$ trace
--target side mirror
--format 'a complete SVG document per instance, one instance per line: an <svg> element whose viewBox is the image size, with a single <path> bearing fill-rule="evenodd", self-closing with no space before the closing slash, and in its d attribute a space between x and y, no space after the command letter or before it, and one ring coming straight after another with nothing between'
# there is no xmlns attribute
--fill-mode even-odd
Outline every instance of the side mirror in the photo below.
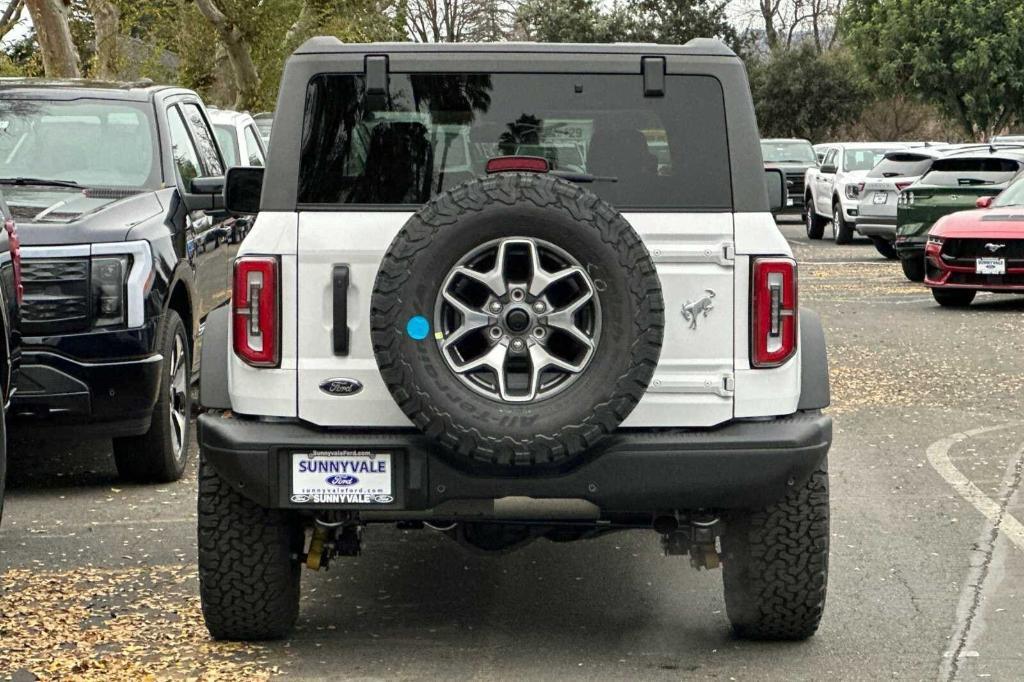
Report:
<svg viewBox="0 0 1024 682"><path fill-rule="evenodd" d="M991 196L983 196L976 199L975 206L980 209L986 209L990 208L993 202L995 197Z"/></svg>
<svg viewBox="0 0 1024 682"><path fill-rule="evenodd" d="M823 174L833 174L837 173L838 169L835 164L826 164L828 165L823 165L819 167L819 172Z"/></svg>
<svg viewBox="0 0 1024 682"><path fill-rule="evenodd" d="M769 200L769 207L771 212L775 213L786 206L788 195L784 174L782 170L778 168L765 168L765 185Z"/></svg>
<svg viewBox="0 0 1024 682"><path fill-rule="evenodd" d="M261 167L232 167L228 171L224 185L224 205L228 212L236 216L254 215L259 212L265 168Z"/></svg>
<svg viewBox="0 0 1024 682"><path fill-rule="evenodd" d="M224 176L195 177L190 183L188 191L183 195L182 200L189 211L222 211L224 207L223 198Z"/></svg>

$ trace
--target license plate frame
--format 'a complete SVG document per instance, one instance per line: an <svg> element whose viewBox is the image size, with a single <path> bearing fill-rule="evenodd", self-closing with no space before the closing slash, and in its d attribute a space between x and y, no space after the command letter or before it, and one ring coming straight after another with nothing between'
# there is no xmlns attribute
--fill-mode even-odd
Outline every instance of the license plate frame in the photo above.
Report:
<svg viewBox="0 0 1024 682"><path fill-rule="evenodd" d="M989 276L1006 275L1006 261L1002 258L978 258L976 261L976 274Z"/></svg>
<svg viewBox="0 0 1024 682"><path fill-rule="evenodd" d="M402 505L403 477L402 454L398 449L347 447L343 448L307 448L282 452L279 463L281 500L283 506L294 507L370 508L394 508Z"/></svg>
<svg viewBox="0 0 1024 682"><path fill-rule="evenodd" d="M882 205L886 203L888 198L888 192L884 191L875 191L873 196L872 201L874 205Z"/></svg>

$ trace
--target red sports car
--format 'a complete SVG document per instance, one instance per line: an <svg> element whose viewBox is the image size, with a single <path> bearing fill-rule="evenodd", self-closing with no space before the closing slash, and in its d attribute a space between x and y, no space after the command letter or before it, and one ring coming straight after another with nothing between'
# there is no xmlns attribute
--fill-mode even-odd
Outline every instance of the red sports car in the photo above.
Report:
<svg viewBox="0 0 1024 682"><path fill-rule="evenodd" d="M1024 293L1024 180L1017 180L996 197L982 197L977 200L978 210L964 211L947 215L937 221L930 231L925 253L925 284L930 287L936 301L943 306L962 307L970 304L978 291L1009 293Z"/></svg>

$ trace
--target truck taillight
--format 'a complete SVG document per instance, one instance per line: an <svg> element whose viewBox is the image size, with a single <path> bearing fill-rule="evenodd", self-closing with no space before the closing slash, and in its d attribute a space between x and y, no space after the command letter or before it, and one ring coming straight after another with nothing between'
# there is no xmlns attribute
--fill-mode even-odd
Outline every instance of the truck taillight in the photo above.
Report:
<svg viewBox="0 0 1024 682"><path fill-rule="evenodd" d="M277 367L280 361L279 350L280 320L278 262L275 257L241 257L235 261L232 299L233 317L233 346L235 354L247 364L258 367Z"/></svg>
<svg viewBox="0 0 1024 682"><path fill-rule="evenodd" d="M758 258L753 261L751 279L751 365L756 368L767 368L781 366L795 354L798 340L796 263L790 258Z"/></svg>
<svg viewBox="0 0 1024 682"><path fill-rule="evenodd" d="M4 223L4 228L8 235L10 253L12 258L15 294L17 303L22 305L24 294L24 288L22 280L20 245L17 233L16 223L12 220L8 218Z"/></svg>

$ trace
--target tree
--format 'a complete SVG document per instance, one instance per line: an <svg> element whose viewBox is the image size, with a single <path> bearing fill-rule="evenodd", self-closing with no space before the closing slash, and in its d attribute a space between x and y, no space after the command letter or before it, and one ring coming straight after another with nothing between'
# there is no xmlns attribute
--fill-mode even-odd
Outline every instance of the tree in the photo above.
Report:
<svg viewBox="0 0 1024 682"><path fill-rule="evenodd" d="M19 23L22 12L25 6L24 0L9 0L5 8L0 16L0 38L4 37L8 33Z"/></svg>
<svg viewBox="0 0 1024 682"><path fill-rule="evenodd" d="M969 138L983 141L1024 116L1024 5L1018 0L987 0L975 2L949 2L945 0L850 0L844 12L840 27L862 70L887 91L909 93L935 106L940 112L958 125Z"/></svg>
<svg viewBox="0 0 1024 682"><path fill-rule="evenodd" d="M618 37L611 35L609 17L602 13L598 0L525 0L519 7L516 20L525 38L542 42L607 42Z"/></svg>
<svg viewBox="0 0 1024 682"><path fill-rule="evenodd" d="M752 92L761 134L767 137L800 137L815 141L828 139L840 129L858 118L867 95L864 85L856 77L854 67L848 55L840 52L819 55L812 44L803 44L790 49L780 49L770 55L748 62Z"/></svg>
<svg viewBox="0 0 1024 682"><path fill-rule="evenodd" d="M236 94L233 107L240 110L254 107L258 100L260 81L260 77L252 57L249 42L238 21L226 15L218 0L195 0L198 9L214 28L225 50L232 70Z"/></svg>
<svg viewBox="0 0 1024 682"><path fill-rule="evenodd" d="M695 37L711 37L721 39L737 51L740 46L740 38L726 16L727 2L720 0L628 0L616 10L620 15L619 25L624 26L627 42L649 42L665 44L683 44Z"/></svg>
<svg viewBox="0 0 1024 682"><path fill-rule="evenodd" d="M37 36L45 74L48 78L77 78L81 76L79 55L72 38L69 22L71 6L70 0L26 0L26 5L30 13Z"/></svg>
<svg viewBox="0 0 1024 682"><path fill-rule="evenodd" d="M120 16L120 12L116 5L108 0L87 0L88 8L92 15L95 28L95 43L96 63L93 75L97 78L111 80L117 79L119 74Z"/></svg>

